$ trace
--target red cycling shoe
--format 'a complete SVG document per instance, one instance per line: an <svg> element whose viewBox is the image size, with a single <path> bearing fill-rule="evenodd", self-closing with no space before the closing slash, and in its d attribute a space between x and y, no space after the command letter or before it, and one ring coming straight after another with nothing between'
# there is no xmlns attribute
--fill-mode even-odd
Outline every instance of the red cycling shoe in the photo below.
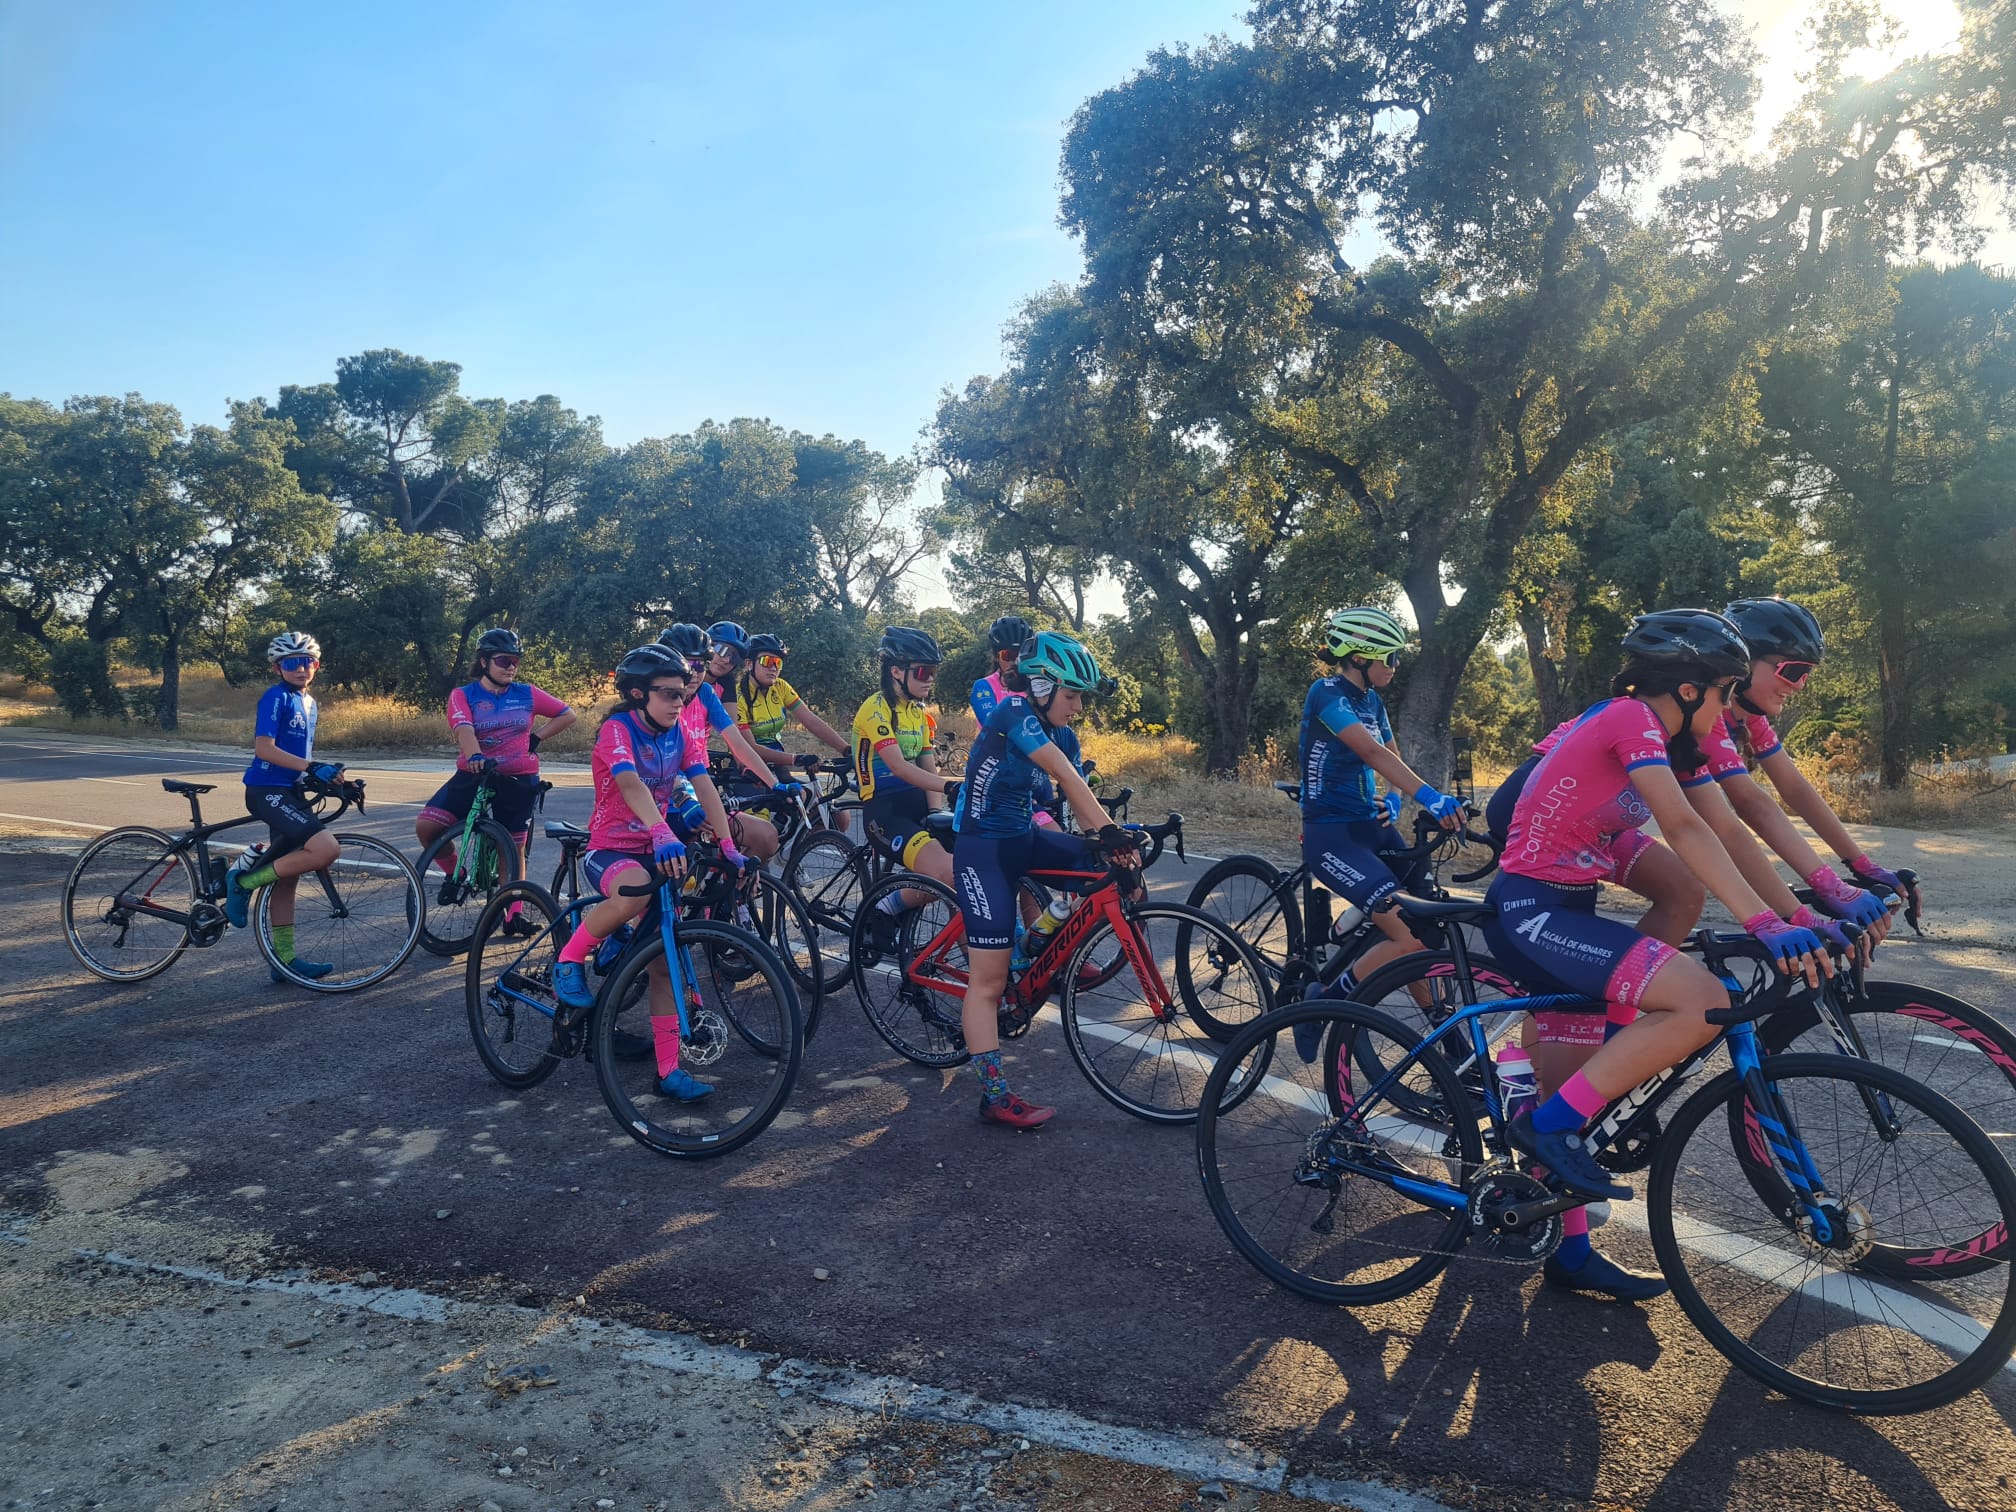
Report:
<svg viewBox="0 0 2016 1512"><path fill-rule="evenodd" d="M1034 1129L1046 1123L1056 1114L1056 1108L1034 1105L1011 1093L999 1103L989 1101L983 1093L979 1108L979 1116L984 1121L995 1122L1019 1129Z"/></svg>

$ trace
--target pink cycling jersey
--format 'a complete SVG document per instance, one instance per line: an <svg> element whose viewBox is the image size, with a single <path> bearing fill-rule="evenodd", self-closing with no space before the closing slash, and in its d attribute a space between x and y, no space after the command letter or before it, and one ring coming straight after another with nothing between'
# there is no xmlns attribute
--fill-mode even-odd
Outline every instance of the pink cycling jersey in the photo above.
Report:
<svg viewBox="0 0 2016 1512"><path fill-rule="evenodd" d="M1509 822L1502 871L1564 885L1620 879L1644 848L1644 837L1636 833L1652 816L1632 785L1630 773L1644 766L1670 766L1665 733L1655 712L1635 698L1615 698L1596 705L1549 739L1547 752L1526 780Z"/></svg>
<svg viewBox="0 0 2016 1512"><path fill-rule="evenodd" d="M1745 760L1728 728L1726 717L1718 719L1708 737L1702 741L1702 748L1707 758L1706 766L1681 783L1686 787L1698 786L1709 781L1721 781L1733 775L1748 773ZM1761 715L1749 715L1744 719L1745 736L1754 757L1760 761L1776 753L1781 744L1767 718Z"/></svg>
<svg viewBox="0 0 2016 1512"><path fill-rule="evenodd" d="M598 732L591 761L594 802L589 824L590 846L648 855L652 849L649 825L638 819L614 780L619 773L633 772L645 783L661 816L673 798L682 778L705 773L708 762L704 740L696 738L681 725L652 736L642 718L619 712L605 721Z"/></svg>
<svg viewBox="0 0 2016 1512"><path fill-rule="evenodd" d="M448 721L451 732L466 727L475 731L480 753L496 761L499 775L518 776L537 774L539 763L529 744L533 719L550 719L566 711L568 704L527 683L512 683L499 692L477 682L452 690L447 702Z"/></svg>

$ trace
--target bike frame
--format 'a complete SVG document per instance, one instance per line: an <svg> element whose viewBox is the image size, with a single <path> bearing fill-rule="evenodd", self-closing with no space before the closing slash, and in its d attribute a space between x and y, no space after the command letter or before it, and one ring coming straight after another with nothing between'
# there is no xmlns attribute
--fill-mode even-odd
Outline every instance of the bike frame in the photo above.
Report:
<svg viewBox="0 0 2016 1512"><path fill-rule="evenodd" d="M215 887L211 876L209 839L219 833L264 822L252 814L206 825L200 817L200 794L185 794L192 809L192 828L179 834L169 834L168 856L180 856L194 849L199 898L214 905L225 895ZM194 934L195 922L191 913L154 902L152 895L173 870L164 866L140 893L131 890L156 869L151 863L113 896L121 908L174 923ZM320 879L331 903L341 908L333 892L329 890L325 872L313 873ZM269 861L288 852L277 848L268 854ZM330 822L349 806L346 801Z"/></svg>

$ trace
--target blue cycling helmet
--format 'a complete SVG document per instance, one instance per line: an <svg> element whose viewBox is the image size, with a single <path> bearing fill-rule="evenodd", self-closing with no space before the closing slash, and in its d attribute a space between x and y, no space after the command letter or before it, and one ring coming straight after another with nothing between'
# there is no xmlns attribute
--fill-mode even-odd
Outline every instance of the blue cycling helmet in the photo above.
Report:
<svg viewBox="0 0 2016 1512"><path fill-rule="evenodd" d="M747 654L750 639L742 626L735 622L723 620L709 626L706 633L716 648L726 647L740 654Z"/></svg>

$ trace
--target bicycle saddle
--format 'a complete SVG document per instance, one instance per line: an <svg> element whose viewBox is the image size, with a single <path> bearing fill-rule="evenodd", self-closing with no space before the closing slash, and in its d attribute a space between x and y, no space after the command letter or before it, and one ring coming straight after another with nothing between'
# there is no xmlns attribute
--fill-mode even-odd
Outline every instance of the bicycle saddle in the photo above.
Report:
<svg viewBox="0 0 2016 1512"><path fill-rule="evenodd" d="M187 796L194 796L208 793L214 790L214 784L189 783L166 778L162 778L161 783L164 790L172 794Z"/></svg>
<svg viewBox="0 0 2016 1512"><path fill-rule="evenodd" d="M924 819L924 825L935 840L949 848L953 840L956 817L951 810L932 810L927 813Z"/></svg>
<svg viewBox="0 0 2016 1512"><path fill-rule="evenodd" d="M548 838L558 841L586 841L589 833L585 828L569 822L548 820L544 825L544 833Z"/></svg>
<svg viewBox="0 0 2016 1512"><path fill-rule="evenodd" d="M1301 797L1301 786L1298 782L1276 781L1271 785L1277 790L1285 794L1292 800L1299 802Z"/></svg>
<svg viewBox="0 0 2016 1512"><path fill-rule="evenodd" d="M1468 899L1454 899L1446 901L1433 901L1406 894L1393 894L1401 913L1411 917L1480 924L1492 917L1495 911L1489 903Z"/></svg>

